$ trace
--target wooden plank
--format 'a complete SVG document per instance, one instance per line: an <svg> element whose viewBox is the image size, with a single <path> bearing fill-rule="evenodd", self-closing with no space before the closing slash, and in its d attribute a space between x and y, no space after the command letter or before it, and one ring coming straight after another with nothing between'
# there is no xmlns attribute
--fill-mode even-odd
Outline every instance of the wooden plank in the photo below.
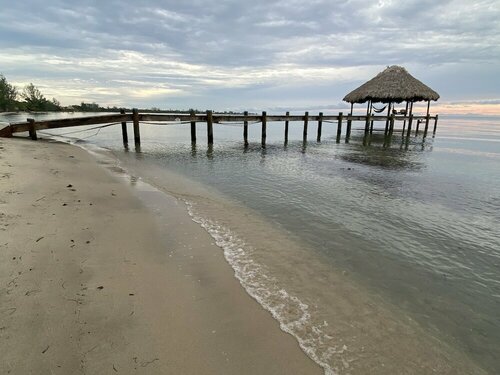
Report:
<svg viewBox="0 0 500 375"><path fill-rule="evenodd" d="M261 143L262 147L265 147L266 143L267 131L267 115L266 111L263 111L262 114L262 119L261 117L262 124L261 139Z"/></svg>
<svg viewBox="0 0 500 375"><path fill-rule="evenodd" d="M1 129L0 130L0 137L8 137L8 138L12 137L12 130L10 125L9 125Z"/></svg>
<svg viewBox="0 0 500 375"><path fill-rule="evenodd" d="M127 126L127 122L122 122L121 124L122 134L123 144L126 145L128 144L128 139ZM125 114L125 110L123 109L121 109L120 112L121 114Z"/></svg>
<svg viewBox="0 0 500 375"><path fill-rule="evenodd" d="M320 111L318 120L317 135L317 142L321 142L322 128L323 113L321 112Z"/></svg>
<svg viewBox="0 0 500 375"><path fill-rule="evenodd" d="M208 145L212 145L213 143L213 115L212 111L208 110L206 112L207 132Z"/></svg>
<svg viewBox="0 0 500 375"><path fill-rule="evenodd" d="M247 147L249 143L248 142L248 121L247 117L248 115L248 111L245 111L244 114L245 117L244 122L244 129L243 133L244 139L244 143L245 147Z"/></svg>
<svg viewBox="0 0 500 375"><path fill-rule="evenodd" d="M101 124L128 121L132 121L131 115L114 114L112 115L106 115L83 117L79 117L64 119L40 121L37 121L35 125L36 130L50 129L79 126ZM13 133L29 131L27 122L25 123L15 123L11 124L12 131Z"/></svg>

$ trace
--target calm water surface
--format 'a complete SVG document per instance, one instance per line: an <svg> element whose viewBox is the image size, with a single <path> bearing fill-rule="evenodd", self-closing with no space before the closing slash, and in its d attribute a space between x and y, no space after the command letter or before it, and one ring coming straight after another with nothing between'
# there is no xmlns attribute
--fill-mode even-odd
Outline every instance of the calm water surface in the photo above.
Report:
<svg viewBox="0 0 500 375"><path fill-rule="evenodd" d="M315 275L322 275L325 269L342 270L368 291L400 309L427 331L458 349L491 374L500 373L500 214L500 120L496 118L440 118L436 137L412 136L409 142L396 133L389 145L384 140L383 133L377 132L363 143L362 132L354 130L351 142L335 143L335 124L324 124L322 143L315 142L315 124L309 123L310 142L301 142L302 124L291 124L289 145L283 146L283 123L268 123L267 149L260 148L260 124L250 125L250 145L246 150L242 145L242 128L238 125L215 125L215 145L208 149L204 124L198 125L198 146L192 147L189 140L189 125L141 126L142 144L139 154L132 148L123 150L119 128L107 128L85 141L111 150L125 165L133 160L156 171L165 169L207 186L272 226L302 248L296 252L307 265L291 265L304 270L301 286L291 288L301 301L313 299L320 306L324 293L314 289L326 286L314 283ZM286 257L277 259L258 251L255 246L248 253L273 272L274 283L292 284L293 272L285 270ZM231 216L222 209L218 212L193 198L191 204L196 220L210 228L219 218L203 221L209 215ZM227 221L224 225L237 238L243 238L236 248L252 245L252 233L245 234L245 224ZM301 346L320 362L339 360L334 353L326 354L308 346L321 345L304 340ZM254 284L254 294L272 284ZM92 135L94 131L67 135L76 138ZM342 366L332 364L331 369L341 372ZM261 303L277 307L263 297ZM319 306L317 315L326 316Z"/></svg>

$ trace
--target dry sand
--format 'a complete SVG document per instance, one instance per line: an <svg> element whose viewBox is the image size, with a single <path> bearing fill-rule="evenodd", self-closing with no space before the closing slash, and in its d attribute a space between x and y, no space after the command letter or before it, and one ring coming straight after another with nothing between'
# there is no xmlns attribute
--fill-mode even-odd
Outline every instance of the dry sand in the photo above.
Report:
<svg viewBox="0 0 500 375"><path fill-rule="evenodd" d="M191 221L184 206L173 198L156 191L144 191L138 195L136 189L97 164L95 159L85 151L70 145L20 139L0 140L0 374L124 374L133 373L156 374L321 374L322 370L301 351L295 339L281 331L277 322L245 293L235 278L221 251L203 229ZM159 211L154 215L143 202L156 205Z"/></svg>

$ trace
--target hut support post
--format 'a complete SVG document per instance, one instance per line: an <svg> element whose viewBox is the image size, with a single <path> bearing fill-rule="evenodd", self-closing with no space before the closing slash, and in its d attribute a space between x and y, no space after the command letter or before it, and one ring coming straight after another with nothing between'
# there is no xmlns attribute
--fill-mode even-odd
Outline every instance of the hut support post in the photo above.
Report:
<svg viewBox="0 0 500 375"><path fill-rule="evenodd" d="M430 117L430 100L428 101L427 110L426 119L424 133L424 137L428 136L427 135L429 123Z"/></svg>
<svg viewBox="0 0 500 375"><path fill-rule="evenodd" d="M438 115L436 115L435 118L433 133L433 135L435 135L437 127L438 119Z"/></svg>
<svg viewBox="0 0 500 375"><path fill-rule="evenodd" d="M136 145L140 145L140 136L139 119L138 110L139 109L135 108L133 110L133 123L134 137L134 141Z"/></svg>
<svg viewBox="0 0 500 375"><path fill-rule="evenodd" d="M404 114L405 118L403 122L403 133L406 127L406 116L408 116L408 112L409 102L407 101L406 103L405 112Z"/></svg>
<svg viewBox="0 0 500 375"><path fill-rule="evenodd" d="M288 137L289 127L289 123L288 116L289 118L289 113L287 110L286 114L285 127L285 133L284 137L286 138L284 140L285 146L288 142Z"/></svg>
<svg viewBox="0 0 500 375"><path fill-rule="evenodd" d="M318 120L317 137L317 142L319 142L321 141L322 129L322 122L323 114L321 111L319 114Z"/></svg>
<svg viewBox="0 0 500 375"><path fill-rule="evenodd" d="M264 149L266 145L267 129L267 116L266 111L263 111L262 114L262 123L261 140L261 144Z"/></svg>
<svg viewBox="0 0 500 375"><path fill-rule="evenodd" d="M408 137L410 137L412 125L413 119L413 114L410 114L408 123L407 136Z"/></svg>
<svg viewBox="0 0 500 375"><path fill-rule="evenodd" d="M306 110L304 117L303 137L303 139L304 143L305 142L307 141L308 125L308 116L309 114Z"/></svg>
<svg viewBox="0 0 500 375"><path fill-rule="evenodd" d="M389 102L388 104L387 115L385 129L385 135L389 134L388 133L390 119L392 103Z"/></svg>
<svg viewBox="0 0 500 375"><path fill-rule="evenodd" d="M371 105L371 101L368 101L366 117L365 130L365 134L367 134L369 130L370 120Z"/></svg>
<svg viewBox="0 0 500 375"><path fill-rule="evenodd" d="M244 111L244 118L245 116L244 123L244 128L243 130L244 144L246 148L248 145L248 118L247 120L248 115L248 111Z"/></svg>
<svg viewBox="0 0 500 375"><path fill-rule="evenodd" d="M351 132L352 119L353 111L353 103L351 103L350 113L348 118L346 132L346 143L350 142L349 141L350 136Z"/></svg>
<svg viewBox="0 0 500 375"><path fill-rule="evenodd" d="M206 112L207 124L207 136L208 146L213 145L213 113L211 110L207 110Z"/></svg>
<svg viewBox="0 0 500 375"><path fill-rule="evenodd" d="M123 142L124 146L127 146L128 144L128 136L127 127L127 123L126 121L121 123L122 135ZM121 114L125 114L125 110L121 108L120 112Z"/></svg>
<svg viewBox="0 0 500 375"><path fill-rule="evenodd" d="M337 132L336 143L338 143L340 142L342 127L343 113L341 112L339 112L338 119Z"/></svg>
<svg viewBox="0 0 500 375"><path fill-rule="evenodd" d="M192 144L196 144L196 128L195 113L193 109L190 112L191 120L190 124L191 136L191 142Z"/></svg>
<svg viewBox="0 0 500 375"><path fill-rule="evenodd" d="M394 127L395 117L394 113L391 113L390 120L389 133L389 137L392 137Z"/></svg>
<svg viewBox="0 0 500 375"><path fill-rule="evenodd" d="M36 141L37 139L37 135L35 125L35 120L31 118L27 119L27 120L29 124L28 125L29 131L29 135L31 139Z"/></svg>

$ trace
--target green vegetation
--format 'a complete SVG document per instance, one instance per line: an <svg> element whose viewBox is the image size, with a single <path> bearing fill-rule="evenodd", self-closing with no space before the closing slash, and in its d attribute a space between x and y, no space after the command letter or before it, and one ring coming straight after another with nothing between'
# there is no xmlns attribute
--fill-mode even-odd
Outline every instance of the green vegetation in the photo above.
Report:
<svg viewBox="0 0 500 375"><path fill-rule="evenodd" d="M131 109L119 108L115 106L111 107L102 107L98 104L94 102L90 103L83 102L79 105L62 106L59 101L55 98L48 100L39 89L33 83L27 84L19 94L18 88L13 85L8 83L7 79L0 73L0 112L28 111L33 112L47 112L51 111L78 112L118 112L123 109L130 113ZM169 109L163 110L157 107L139 108L139 112L164 113L189 113L192 109L188 110ZM197 113L205 112L195 109L194 112ZM220 112L232 114L236 112L225 112Z"/></svg>
<svg viewBox="0 0 500 375"><path fill-rule="evenodd" d="M16 102L17 95L18 95L16 87L8 83L5 77L0 74L0 111L13 111L17 109Z"/></svg>

